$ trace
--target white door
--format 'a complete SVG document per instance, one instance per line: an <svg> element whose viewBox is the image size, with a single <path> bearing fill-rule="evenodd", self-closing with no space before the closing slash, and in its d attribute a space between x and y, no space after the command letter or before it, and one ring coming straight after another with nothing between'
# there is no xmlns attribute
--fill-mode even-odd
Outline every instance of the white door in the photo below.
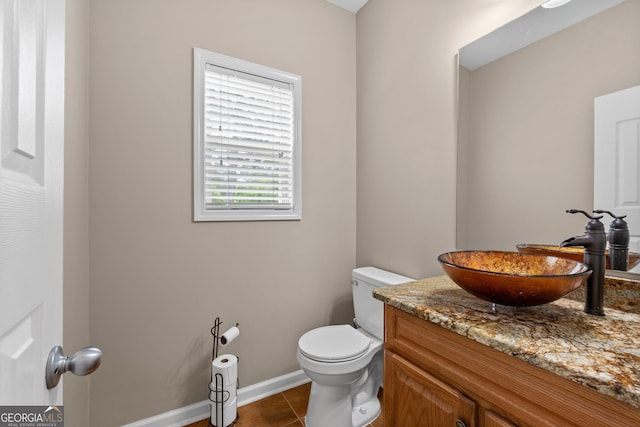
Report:
<svg viewBox="0 0 640 427"><path fill-rule="evenodd" d="M631 234L630 251L640 252L640 92L640 86L624 90L595 98L594 159L594 208L610 211L618 216L625 215ZM611 219L607 216L603 220L607 226Z"/></svg>
<svg viewBox="0 0 640 427"><path fill-rule="evenodd" d="M62 405L62 386L47 391L45 383L45 366L50 349L62 343L62 247L63 177L64 49L64 0L0 0L0 93L1 97L0 120L1 153L0 164L0 405Z"/></svg>

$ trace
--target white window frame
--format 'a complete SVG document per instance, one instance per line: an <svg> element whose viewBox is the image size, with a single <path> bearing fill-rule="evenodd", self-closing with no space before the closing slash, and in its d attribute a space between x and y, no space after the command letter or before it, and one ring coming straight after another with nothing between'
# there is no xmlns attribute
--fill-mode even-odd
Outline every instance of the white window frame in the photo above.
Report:
<svg viewBox="0 0 640 427"><path fill-rule="evenodd" d="M194 48L194 104L193 108L194 120L193 152L194 156L194 221L250 221L273 220L300 220L302 216L302 177L301 171L302 157L301 130L302 82L300 76L257 64L198 48ZM221 209L207 209L205 198L205 158L204 149L205 127L204 129L205 68L207 64L290 84L293 89L293 105L294 111L292 160L293 164L293 203L291 209L244 209L236 207Z"/></svg>

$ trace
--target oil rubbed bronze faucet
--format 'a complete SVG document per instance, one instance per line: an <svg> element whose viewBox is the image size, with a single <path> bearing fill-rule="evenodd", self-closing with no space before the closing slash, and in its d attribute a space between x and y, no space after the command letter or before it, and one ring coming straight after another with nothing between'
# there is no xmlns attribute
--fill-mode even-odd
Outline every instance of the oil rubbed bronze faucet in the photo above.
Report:
<svg viewBox="0 0 640 427"><path fill-rule="evenodd" d="M592 269L592 275L587 279L586 289L585 312L592 315L604 316L604 281L606 262L606 258L605 254L607 239L604 229L604 225L600 222L601 216L592 216L583 210L570 209L565 212L573 214L581 213L590 219L585 228L585 235L568 238L559 245L562 247L575 246L584 247L584 258L583 263Z"/></svg>
<svg viewBox="0 0 640 427"><path fill-rule="evenodd" d="M617 216L608 211L602 210L594 210L593 212L597 214L605 213L614 218L609 227L608 239L609 239L609 262L611 270L616 270L627 271L628 263L628 249L630 238L630 234L627 222L624 219L627 215Z"/></svg>

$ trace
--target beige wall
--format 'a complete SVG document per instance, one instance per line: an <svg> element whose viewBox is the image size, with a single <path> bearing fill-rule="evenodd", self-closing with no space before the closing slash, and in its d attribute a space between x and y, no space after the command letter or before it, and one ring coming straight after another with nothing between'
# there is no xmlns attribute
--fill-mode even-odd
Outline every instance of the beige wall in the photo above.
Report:
<svg viewBox="0 0 640 427"><path fill-rule="evenodd" d="M455 247L456 187L456 49L539 4L540 0L421 1L370 0L356 17L321 0L161 1L91 0L89 29L87 0L66 0L74 18L68 18L68 51L65 224L65 346L74 349L91 343L105 350L104 365L89 378L65 379L65 409L69 426L111 426L134 421L205 399L211 343L210 328L216 315L230 325L239 321L243 335L227 349L240 356L240 382L244 386L298 369L294 354L298 336L314 326L348 321L352 314L349 275L353 266L371 264L416 277L441 274L435 255ZM302 222L192 224L191 220L191 50L194 45L303 75L304 213ZM87 383L91 382L91 423L86 410ZM85 91L90 50L90 103ZM90 129L91 155L87 171L87 133ZM357 125L357 239L356 234L356 117ZM86 308L90 283L90 313Z"/></svg>
<svg viewBox="0 0 640 427"><path fill-rule="evenodd" d="M66 0L65 134L64 247L64 311L63 346L66 354L71 354L83 347L91 344L89 322L89 261L88 250L89 244L88 213L88 138L89 134L88 108L89 100L88 95L89 45L88 41L89 5L88 0ZM70 427L85 427L91 425L89 421L89 390L90 378L66 374L63 379L65 412L65 426Z"/></svg>
<svg viewBox="0 0 640 427"><path fill-rule="evenodd" d="M357 65L358 69L357 140L358 187L357 192L357 265L372 264L417 278L443 274L436 260L438 254L455 249L456 191L456 99L457 77L456 54L460 47L516 17L540 3L532 0L463 2L446 0L414 1L371 0L357 14Z"/></svg>
<svg viewBox="0 0 640 427"><path fill-rule="evenodd" d="M567 237L582 233L586 219L582 216L572 216L565 213L566 209L575 208L589 211L594 208L612 210L613 206L593 206L593 103L595 97L640 84L640 50L639 1L627 1L622 4L506 57L473 71L469 77L469 127L467 149L462 153L466 159L465 175L460 184L462 202L459 221L459 247L467 249L497 249L514 250L517 243L535 243L558 244Z"/></svg>
<svg viewBox="0 0 640 427"><path fill-rule="evenodd" d="M109 426L130 422L207 399L212 339L209 331L217 315L228 327L239 321L242 334L225 350L238 355L241 387L300 369L295 358L298 337L311 328L337 322L348 322L352 319L350 273L355 264L355 77L355 15L322 0L191 0L91 0L90 101L90 213L91 341L104 351L104 364L91 378L91 427ZM301 75L303 84L303 221L274 222L192 223L192 50L195 46Z"/></svg>

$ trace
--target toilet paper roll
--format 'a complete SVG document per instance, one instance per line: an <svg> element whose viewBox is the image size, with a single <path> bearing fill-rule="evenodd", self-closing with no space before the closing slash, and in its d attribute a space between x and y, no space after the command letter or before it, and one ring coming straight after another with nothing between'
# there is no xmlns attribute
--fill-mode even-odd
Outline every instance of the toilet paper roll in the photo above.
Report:
<svg viewBox="0 0 640 427"><path fill-rule="evenodd" d="M220 374L222 377L222 385L227 388L232 386L236 388L238 368L238 359L235 355L229 354L223 354L212 361L212 366L211 381L214 387L220 387L220 380L216 380L216 374Z"/></svg>
<svg viewBox="0 0 640 427"><path fill-rule="evenodd" d="M227 345L231 342L238 337L240 332L238 327L234 326L226 331L220 338L220 343L223 347Z"/></svg>
<svg viewBox="0 0 640 427"><path fill-rule="evenodd" d="M237 417L237 398L222 405L211 402L211 415L210 422L213 426L218 427L226 427L230 425Z"/></svg>
<svg viewBox="0 0 640 427"><path fill-rule="evenodd" d="M213 381L209 386L210 392L209 399L214 402L219 402L226 403L233 400L237 398L237 384L226 386L217 387Z"/></svg>

